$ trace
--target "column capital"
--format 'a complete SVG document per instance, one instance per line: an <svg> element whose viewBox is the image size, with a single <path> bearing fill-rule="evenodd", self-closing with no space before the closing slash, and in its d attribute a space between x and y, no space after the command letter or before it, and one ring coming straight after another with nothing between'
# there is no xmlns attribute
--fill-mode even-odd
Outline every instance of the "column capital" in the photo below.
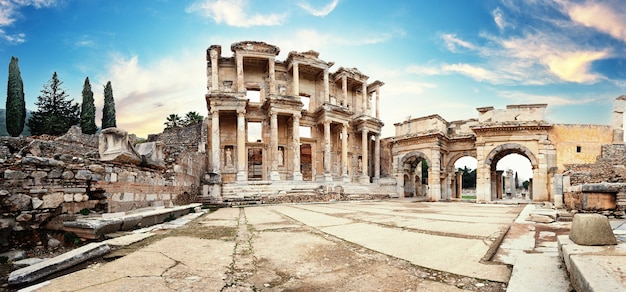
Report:
<svg viewBox="0 0 626 292"><path fill-rule="evenodd" d="M218 116L220 111L219 109L211 108L210 112L213 116L213 114L218 114Z"/></svg>
<svg viewBox="0 0 626 292"><path fill-rule="evenodd" d="M246 109L244 108L245 109L238 108L236 111L238 115L243 114L247 113L246 112Z"/></svg>
<svg viewBox="0 0 626 292"><path fill-rule="evenodd" d="M301 117L301 113L294 113L293 116L293 118L298 119L302 118Z"/></svg>

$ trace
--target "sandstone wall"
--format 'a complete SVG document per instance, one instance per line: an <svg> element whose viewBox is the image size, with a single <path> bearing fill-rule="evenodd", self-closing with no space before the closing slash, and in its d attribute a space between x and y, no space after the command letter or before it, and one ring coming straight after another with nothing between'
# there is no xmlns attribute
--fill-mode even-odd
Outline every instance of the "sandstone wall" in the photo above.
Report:
<svg viewBox="0 0 626 292"><path fill-rule="evenodd" d="M558 169L562 171L566 168L564 164L584 164L595 163L597 158L601 155L603 145L612 144L612 129L610 126L598 125L579 125L555 124L549 134L549 139L555 145Z"/></svg>

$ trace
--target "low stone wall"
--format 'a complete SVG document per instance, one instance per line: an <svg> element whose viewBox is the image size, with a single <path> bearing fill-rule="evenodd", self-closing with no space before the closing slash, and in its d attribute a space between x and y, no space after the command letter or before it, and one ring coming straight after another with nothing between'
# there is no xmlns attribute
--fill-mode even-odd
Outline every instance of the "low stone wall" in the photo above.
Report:
<svg viewBox="0 0 626 292"><path fill-rule="evenodd" d="M153 168L141 165L111 161L100 161L98 135L87 135L80 133L80 128L74 127L65 135L60 137L45 136L32 138L16 137L0 137L0 252L11 246L16 247L25 242L23 234L41 233L45 229L61 229L59 221L75 219L76 216L67 216L85 209L92 213L123 212L145 207L181 205L195 201L199 193L199 182L206 165L206 154L197 152L197 148L189 151L188 143L165 146L164 166ZM35 241L45 241L45 234L29 238Z"/></svg>

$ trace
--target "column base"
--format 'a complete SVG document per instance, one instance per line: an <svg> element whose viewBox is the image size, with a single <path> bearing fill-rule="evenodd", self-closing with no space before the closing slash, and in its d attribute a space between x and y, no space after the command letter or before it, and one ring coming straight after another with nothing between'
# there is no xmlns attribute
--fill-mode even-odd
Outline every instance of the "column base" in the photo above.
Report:
<svg viewBox="0 0 626 292"><path fill-rule="evenodd" d="M359 179L359 183L370 183L370 177L368 176L360 176Z"/></svg>
<svg viewBox="0 0 626 292"><path fill-rule="evenodd" d="M236 180L239 182L243 182L247 181L247 176L245 171L240 171L236 173L238 174L237 175Z"/></svg>
<svg viewBox="0 0 626 292"><path fill-rule="evenodd" d="M270 172L270 180L273 181L280 181L280 176L278 172L277 171L274 171Z"/></svg>
<svg viewBox="0 0 626 292"><path fill-rule="evenodd" d="M374 177L373 179L373 183L379 183L380 177Z"/></svg>
<svg viewBox="0 0 626 292"><path fill-rule="evenodd" d="M351 182L351 178L346 174L345 173L342 177L342 182L347 183Z"/></svg>
<svg viewBox="0 0 626 292"><path fill-rule="evenodd" d="M324 181L327 182L332 182L333 180L332 175L330 174L324 174Z"/></svg>
<svg viewBox="0 0 626 292"><path fill-rule="evenodd" d="M293 181L303 181L303 177L301 172L294 172L293 175Z"/></svg>

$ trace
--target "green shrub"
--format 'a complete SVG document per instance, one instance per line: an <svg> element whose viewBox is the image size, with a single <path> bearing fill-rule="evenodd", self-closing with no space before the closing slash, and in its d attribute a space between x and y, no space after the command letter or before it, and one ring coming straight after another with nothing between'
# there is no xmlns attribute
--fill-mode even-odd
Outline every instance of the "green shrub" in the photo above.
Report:
<svg viewBox="0 0 626 292"><path fill-rule="evenodd" d="M90 212L90 209L86 208L81 209L79 212L81 215L85 215L85 216L90 214L91 210Z"/></svg>

